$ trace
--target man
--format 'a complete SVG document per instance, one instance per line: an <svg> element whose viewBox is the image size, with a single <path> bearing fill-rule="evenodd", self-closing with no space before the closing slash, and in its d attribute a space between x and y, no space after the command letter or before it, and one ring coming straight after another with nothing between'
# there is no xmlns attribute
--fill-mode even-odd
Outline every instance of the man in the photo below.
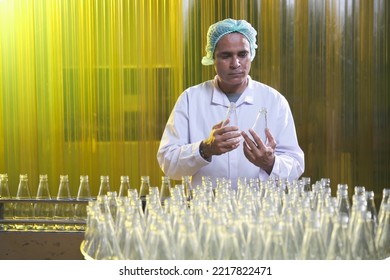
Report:
<svg viewBox="0 0 390 280"><path fill-rule="evenodd" d="M249 74L252 62L255 56L257 31L245 20L226 19L210 26L207 35L206 55L202 60L203 65L214 65L216 74L214 79L189 88L180 95L168 120L163 134L157 156L161 168L166 175L173 179L179 180L186 175L192 176L192 186L202 185L202 176L208 176L212 178L226 178L231 179L234 187L239 177L256 178L267 180L270 176L291 181L299 178L304 170L304 154L298 144L293 117L287 100L276 90L262 83L252 80ZM252 128L259 110L266 110L267 126L264 132L267 141L262 141L260 136ZM223 122L231 102L235 103L237 118L236 124L231 121Z"/></svg>

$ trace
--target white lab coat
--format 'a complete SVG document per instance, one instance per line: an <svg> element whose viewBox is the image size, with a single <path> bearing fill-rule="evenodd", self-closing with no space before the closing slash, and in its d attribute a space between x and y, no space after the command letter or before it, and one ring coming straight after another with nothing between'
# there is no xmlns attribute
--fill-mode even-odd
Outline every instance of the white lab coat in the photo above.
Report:
<svg viewBox="0 0 390 280"><path fill-rule="evenodd" d="M259 178L266 181L270 176L291 181L296 180L301 176L304 170L304 154L298 144L294 121L288 102L278 91L264 84L253 80L248 76L248 86L237 101L236 106L239 127L241 131L245 131L250 135L248 129L253 126L258 112L261 108L266 108L268 127L276 142L275 161L271 175L253 164L244 156L242 142L236 150L217 156L213 156L210 163L202 158L199 152L199 146L202 140L207 139L214 125L224 120L230 103L227 97L218 87L216 78L189 88L180 95L171 113L164 130L157 155L158 162L163 172L172 179L179 180L186 175L192 176L192 186L195 187L201 184L202 176L209 176L213 179L218 178L230 178L234 187L238 177Z"/></svg>

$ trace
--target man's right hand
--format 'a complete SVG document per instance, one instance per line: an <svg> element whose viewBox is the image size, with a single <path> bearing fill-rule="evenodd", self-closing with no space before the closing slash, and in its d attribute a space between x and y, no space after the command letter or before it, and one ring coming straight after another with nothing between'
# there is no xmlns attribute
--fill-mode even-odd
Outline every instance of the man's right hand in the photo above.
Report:
<svg viewBox="0 0 390 280"><path fill-rule="evenodd" d="M241 140L241 132L239 131L239 127L235 126L226 126L226 121L223 127L223 121L213 126L212 130L208 138L202 141L201 146L203 153L206 158L210 158L214 155L220 155L231 151L239 147Z"/></svg>

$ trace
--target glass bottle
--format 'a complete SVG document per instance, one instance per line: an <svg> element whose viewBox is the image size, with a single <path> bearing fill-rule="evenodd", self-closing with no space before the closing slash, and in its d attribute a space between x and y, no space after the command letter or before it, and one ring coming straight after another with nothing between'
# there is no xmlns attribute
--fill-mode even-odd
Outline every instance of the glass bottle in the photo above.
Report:
<svg viewBox="0 0 390 280"><path fill-rule="evenodd" d="M170 178L167 176L162 176L161 182L162 181L161 185L160 198L160 199L163 204L165 200L171 196L170 190L171 192L171 187Z"/></svg>
<svg viewBox="0 0 390 280"><path fill-rule="evenodd" d="M3 198L11 198L8 183L8 175L6 174L0 174L0 199Z"/></svg>
<svg viewBox="0 0 390 280"><path fill-rule="evenodd" d="M328 260L348 260L351 258L350 253L350 242L348 232L348 218L344 213L339 216L335 217L334 225L329 246L328 248L327 257Z"/></svg>
<svg viewBox="0 0 390 280"><path fill-rule="evenodd" d="M141 176L141 184L139 192L139 196L142 202L142 208L145 208L146 200L146 196L149 195L150 183L150 181L149 176Z"/></svg>
<svg viewBox="0 0 390 280"><path fill-rule="evenodd" d="M236 104L235 102L231 102L229 107L225 118L222 124L222 127L227 126L231 126L238 125L238 120L236 108Z"/></svg>
<svg viewBox="0 0 390 280"><path fill-rule="evenodd" d="M267 229L265 246L263 254L263 259L266 260L283 260L287 259L284 241L283 238L283 225L281 224L275 224L275 225Z"/></svg>
<svg viewBox="0 0 390 280"><path fill-rule="evenodd" d="M252 127L252 128L260 138L263 142L265 145L267 138L265 132L266 128L268 127L267 124L267 109L265 108L261 108L258 113L255 121Z"/></svg>
<svg viewBox="0 0 390 280"><path fill-rule="evenodd" d="M310 192L311 190L311 178L309 177L302 177L301 180L303 188L303 191L306 192Z"/></svg>
<svg viewBox="0 0 390 280"><path fill-rule="evenodd" d="M66 220L73 219L73 218L75 214L75 209L73 204L68 202L61 202L55 204L54 217L56 219L62 220ZM68 175L60 175L60 182L57 195L57 200L60 201L70 201L71 199L71 194L69 184ZM60 224L56 224L56 229L61 230L72 230L74 226L58 223Z"/></svg>
<svg viewBox="0 0 390 280"><path fill-rule="evenodd" d="M366 210L364 206L362 206L356 210L356 224L353 229L351 239L351 258L355 260L373 260L377 259L377 254L373 232L373 222L371 218L371 213Z"/></svg>
<svg viewBox="0 0 390 280"><path fill-rule="evenodd" d="M374 230L376 233L376 231L378 224L378 216L374 198L375 198L375 194L374 191L367 191L365 192L367 204L367 212L368 210L371 214L372 219L374 224Z"/></svg>
<svg viewBox="0 0 390 280"><path fill-rule="evenodd" d="M346 184L338 184L337 189L337 195L336 193L337 201L337 210L338 214L342 214L343 212L349 219L350 215L350 203L348 193L348 185Z"/></svg>
<svg viewBox="0 0 390 280"><path fill-rule="evenodd" d="M77 195L77 199L80 200L90 200L91 196L90 186L89 183L89 179L88 175L81 175L80 178L80 182Z"/></svg>
<svg viewBox="0 0 390 280"><path fill-rule="evenodd" d="M390 203L386 203L385 205L384 203L382 210L383 212L381 220L379 221L378 230L376 234L376 246L378 254L379 259L385 259L390 257Z"/></svg>
<svg viewBox="0 0 390 280"><path fill-rule="evenodd" d="M121 181L119 190L118 197L121 197L128 196L128 190L131 189L129 178L130 177L126 175L122 175L120 179Z"/></svg>
<svg viewBox="0 0 390 280"><path fill-rule="evenodd" d="M12 219L13 217L13 203L9 202L5 203L1 201L2 200L11 199L11 197L8 184L8 175L6 174L0 174L0 219ZM14 226L13 225L7 224L0 224L0 230L6 230L10 229Z"/></svg>
<svg viewBox="0 0 390 280"><path fill-rule="evenodd" d="M126 260L143 260L148 258L147 253L145 242L145 237L143 233L142 224L140 220L136 218L129 221L125 221L126 235L124 244L123 249L123 255Z"/></svg>
<svg viewBox="0 0 390 280"><path fill-rule="evenodd" d="M384 206L388 203L390 203L390 188L384 188L382 192L382 199L379 207L378 218L378 224L383 214L384 210Z"/></svg>
<svg viewBox="0 0 390 280"><path fill-rule="evenodd" d="M48 177L46 174L39 176L39 183L36 197L37 201L34 206L34 214L36 219L49 220L53 219L54 211L54 204L47 201L52 199L49 188ZM47 223L41 222L43 223L36 223L34 228L38 230L49 229L54 229L53 224ZM38 200L44 200L47 202L41 202Z"/></svg>
<svg viewBox="0 0 390 280"><path fill-rule="evenodd" d="M26 219L30 219L34 217L34 207L32 203L33 202L16 202L14 205L14 219L19 219L17 220ZM26 174L21 174L19 177L19 183L17 192L16 199L24 200L25 199L31 199L31 194L28 179L28 175ZM21 223L21 224L16 223L15 228L19 230L29 229L33 229L33 226L29 224L25 224Z"/></svg>
<svg viewBox="0 0 390 280"><path fill-rule="evenodd" d="M364 186L355 186L354 189L354 194L358 196L363 196L364 198L366 190Z"/></svg>
<svg viewBox="0 0 390 280"><path fill-rule="evenodd" d="M182 185L183 185L185 190L185 194L187 201L193 200L192 199L192 189L191 176L182 176Z"/></svg>
<svg viewBox="0 0 390 280"><path fill-rule="evenodd" d="M109 177L110 176L104 175L100 177L101 180L99 189L98 196L107 195L108 192L110 192L110 188Z"/></svg>
<svg viewBox="0 0 390 280"><path fill-rule="evenodd" d="M301 250L301 260L322 260L326 259L326 249L324 244L323 237L320 230L320 217L319 213L313 211L308 218L304 235L303 242Z"/></svg>
<svg viewBox="0 0 390 280"><path fill-rule="evenodd" d="M77 199L75 200L80 201L84 201L86 202L82 202L76 203L75 208L75 219L78 220L86 220L87 218L87 201L91 200L91 195L89 181L88 175L81 175L80 178L80 182L78 190ZM84 225L78 225L76 224L75 228L78 230L84 230Z"/></svg>

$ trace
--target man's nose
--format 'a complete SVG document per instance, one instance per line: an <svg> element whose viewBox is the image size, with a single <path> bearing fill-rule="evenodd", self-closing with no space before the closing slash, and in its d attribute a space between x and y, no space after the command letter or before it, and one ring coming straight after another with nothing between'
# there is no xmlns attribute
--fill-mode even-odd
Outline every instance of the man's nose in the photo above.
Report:
<svg viewBox="0 0 390 280"><path fill-rule="evenodd" d="M231 63L231 67L234 68L238 68L240 66L240 62L238 57L233 57Z"/></svg>

